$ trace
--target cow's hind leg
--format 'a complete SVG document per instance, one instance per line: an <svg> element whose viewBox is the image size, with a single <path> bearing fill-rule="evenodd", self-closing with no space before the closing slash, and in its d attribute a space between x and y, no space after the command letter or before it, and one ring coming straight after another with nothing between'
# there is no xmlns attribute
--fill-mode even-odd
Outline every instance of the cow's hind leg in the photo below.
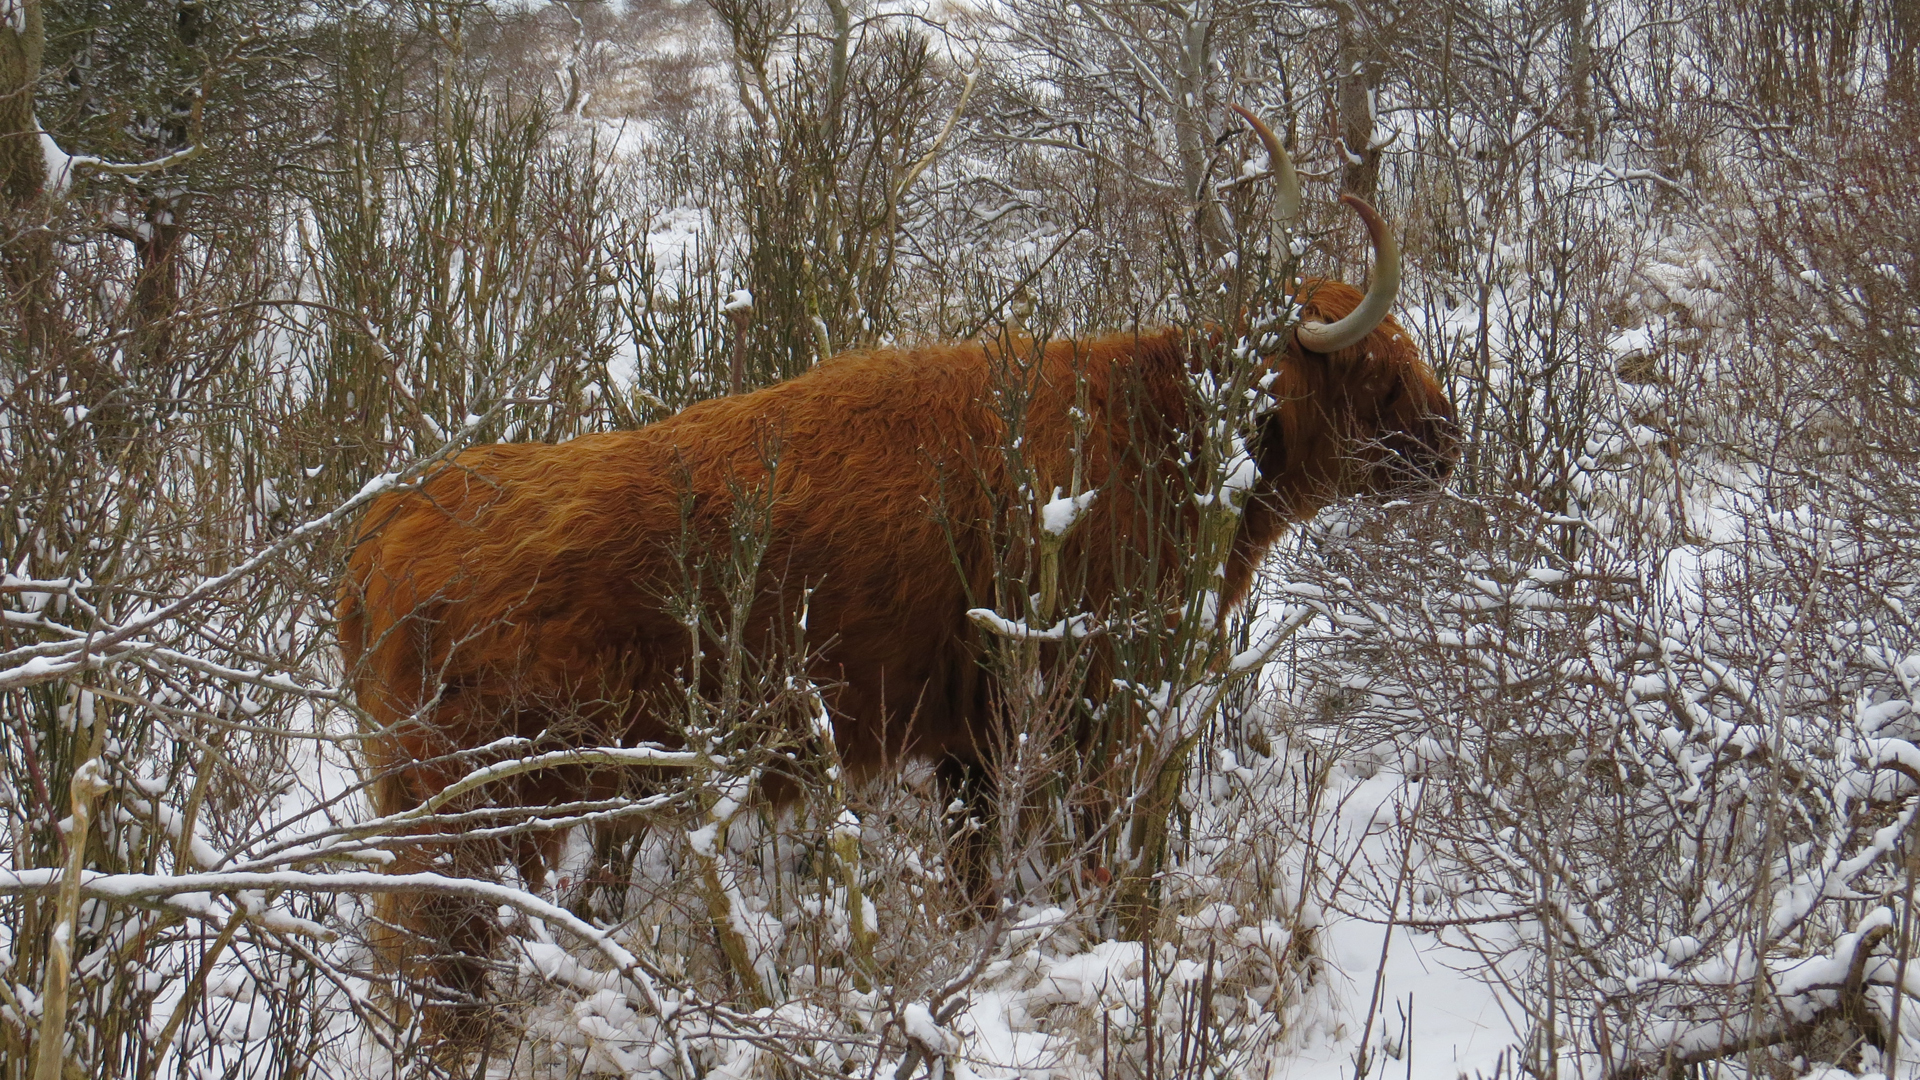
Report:
<svg viewBox="0 0 1920 1080"><path fill-rule="evenodd" d="M396 980L395 997L403 1023L413 1014L426 1041L460 1052L483 1045L492 1022L488 976L501 935L494 902L475 892L462 892L457 880L444 889L405 891L381 895L375 907L375 925L370 938L388 975ZM464 841L402 847L391 873L433 873L447 878L486 881L497 879L497 865L510 853L498 842Z"/></svg>
<svg viewBox="0 0 1920 1080"><path fill-rule="evenodd" d="M400 890L376 896L368 938L381 972L391 981L395 1019L404 1027L415 1026L426 1041L455 1056L483 1044L491 1020L487 979L500 934L497 903L466 883L498 882L500 869L522 854L498 839L457 839L426 841L420 835L437 829L426 824L391 848L395 858L385 869L392 875L431 875L444 880L440 886ZM453 778L422 766L394 768L373 782L370 793L381 816L399 814L419 804L427 793L443 788Z"/></svg>
<svg viewBox="0 0 1920 1080"><path fill-rule="evenodd" d="M625 919L627 901L637 856L648 835L648 823L643 819L630 819L591 825L592 857L584 871L577 896L571 906L573 913L587 920L603 919L616 923Z"/></svg>

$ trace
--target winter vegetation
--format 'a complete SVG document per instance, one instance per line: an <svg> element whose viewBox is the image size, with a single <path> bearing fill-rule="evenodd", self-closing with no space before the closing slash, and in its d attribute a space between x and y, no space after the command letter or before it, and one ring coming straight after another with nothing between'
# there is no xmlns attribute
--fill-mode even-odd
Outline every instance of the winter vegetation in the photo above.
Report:
<svg viewBox="0 0 1920 1080"><path fill-rule="evenodd" d="M769 1077L1750 1080L1919 1075L1920 619L1920 9L1906 0L615 0L4 0L0 65L0 1078ZM339 633L336 604L368 506L446 475L464 449L638 429L706 400L780 383L848 350L987 340L1008 359L983 399L1002 421L978 452L1008 476L972 621L997 711L984 778L918 761L850 768L807 624L748 627L774 536L772 487L738 489L718 542L684 545L657 597L694 643L671 737L617 746L560 725L449 751L433 798L382 802L400 763ZM1397 317L1458 409L1462 458L1441 492L1336 502L1280 540L1237 610L1220 603L1260 410L1258 333L1291 328L1279 284L1303 274L1363 284L1374 256L1339 193L1378 205L1404 253ZM1045 342L1167 327L1217 354L1189 383L1193 450L1180 464L1194 529L1098 602L1071 555L1106 511L1098 484L1045 484L1023 427L1032 357ZM1271 121L1305 191L1291 229L1274 229L1269 155L1231 105ZM487 920L492 937L421 937L422 904Z"/></svg>

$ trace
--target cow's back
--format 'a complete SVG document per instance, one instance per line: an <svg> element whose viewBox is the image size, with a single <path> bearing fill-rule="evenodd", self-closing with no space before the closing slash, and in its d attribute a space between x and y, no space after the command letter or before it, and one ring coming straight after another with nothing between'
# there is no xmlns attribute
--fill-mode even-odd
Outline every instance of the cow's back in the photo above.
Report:
<svg viewBox="0 0 1920 1080"><path fill-rule="evenodd" d="M774 526L760 574L761 603L750 620L756 649L771 649L765 630L791 621L804 595L815 676L830 685L850 765L868 768L903 750L941 754L973 741L967 715L982 696L966 638L967 588L954 562L978 563L985 492L999 439L997 418L979 405L988 367L978 346L919 353L885 351L839 357L792 381L751 394L708 401L640 430L587 436L561 444L501 444L464 452L415 488L383 495L367 511L340 602L342 644L360 703L384 737L372 740L368 765L378 771L511 735L556 735L570 741L671 739L667 709L692 661L687 631L668 609L696 565L714 605L737 503L772 483ZM428 768L382 800L398 807L428 795L452 777Z"/></svg>

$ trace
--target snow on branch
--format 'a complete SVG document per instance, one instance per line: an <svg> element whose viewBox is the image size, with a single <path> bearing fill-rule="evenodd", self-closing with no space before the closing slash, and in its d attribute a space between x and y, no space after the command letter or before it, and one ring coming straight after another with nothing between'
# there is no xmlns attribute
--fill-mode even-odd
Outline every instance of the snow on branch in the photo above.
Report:
<svg viewBox="0 0 1920 1080"><path fill-rule="evenodd" d="M1091 637L1102 629L1089 613L1080 613L1060 620L1048 628L1035 628L1022 621L1009 620L991 609L982 607L967 610L967 617L983 628L999 636L1014 640L1054 642Z"/></svg>

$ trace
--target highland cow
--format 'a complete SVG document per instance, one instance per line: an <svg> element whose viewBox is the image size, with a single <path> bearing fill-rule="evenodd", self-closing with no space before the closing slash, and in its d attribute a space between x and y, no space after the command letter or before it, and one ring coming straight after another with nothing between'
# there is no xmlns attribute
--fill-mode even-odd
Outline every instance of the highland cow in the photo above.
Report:
<svg viewBox="0 0 1920 1080"><path fill-rule="evenodd" d="M1193 500L1168 498L1163 473L1194 440L1196 336L1161 330L1034 345L1010 340L846 353L778 386L704 402L642 429L591 435L560 444L505 444L469 450L415 488L382 496L368 511L340 598L341 640L358 699L376 733L366 755L379 811L397 813L430 798L471 767L453 754L511 736L586 746L673 741L693 649L683 618L667 604L692 552L726 552L740 492L769 487L771 520L750 627L789 627L805 595L810 671L825 691L842 760L858 776L908 757L977 764L993 743L991 687L969 609L991 594L998 516L1010 496L1004 415L992 403L1012 360L1030 348L1020 450L1032 492L1068 487L1075 472L1096 495L1061 557L1094 612L1128 581L1126 561L1191 545ZM1263 555L1284 531L1339 498L1404 494L1442 484L1455 459L1453 408L1407 334L1387 312L1398 280L1397 248L1377 214L1349 196L1373 236L1377 268L1368 294L1334 281L1301 282L1297 329L1262 360L1270 402L1246 437L1259 471L1225 567L1224 603L1240 602ZM490 918L442 897L390 903L385 917L464 952L484 955L493 941ZM525 775L496 799L527 806L610 794L612 779L559 771ZM478 995L483 985L476 963L443 963L432 974L457 990ZM405 847L396 869L426 869L436 851ZM1284 183L1290 176L1277 140L1255 121Z"/></svg>

